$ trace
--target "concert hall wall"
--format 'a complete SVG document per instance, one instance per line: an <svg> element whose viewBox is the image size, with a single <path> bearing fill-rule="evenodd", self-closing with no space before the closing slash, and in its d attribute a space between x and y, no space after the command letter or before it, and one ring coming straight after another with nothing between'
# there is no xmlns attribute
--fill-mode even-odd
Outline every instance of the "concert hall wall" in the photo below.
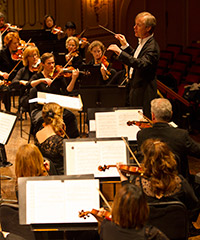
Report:
<svg viewBox="0 0 200 240"><path fill-rule="evenodd" d="M115 40L112 34L108 33L98 27L99 23L104 26L115 32L124 34L130 43L134 45L136 42L133 31L134 18L138 12L145 11L149 11L156 16L158 22L155 34L157 40L161 48L164 49L168 43L182 44L183 46L187 46L194 40L200 40L200 32L197 26L199 21L198 17L200 6L200 0L115 0L6 0L1 1L0 9L6 12L8 22L21 26L24 30L31 29L42 29L43 16L46 14L50 14L54 16L56 20L56 24L64 28L65 22L71 20L77 24L77 33L80 33L83 29L88 28L84 35L91 41L98 38L104 42L106 46Z"/></svg>

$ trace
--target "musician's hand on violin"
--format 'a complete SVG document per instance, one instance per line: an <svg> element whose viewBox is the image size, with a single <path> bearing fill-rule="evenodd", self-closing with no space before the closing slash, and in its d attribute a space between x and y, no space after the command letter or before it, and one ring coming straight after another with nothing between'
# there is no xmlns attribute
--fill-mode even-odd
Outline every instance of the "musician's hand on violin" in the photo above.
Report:
<svg viewBox="0 0 200 240"><path fill-rule="evenodd" d="M78 78L79 74L79 69L76 69L72 71L72 79L76 80Z"/></svg>
<svg viewBox="0 0 200 240"><path fill-rule="evenodd" d="M0 80L0 86L4 85L4 81L2 80Z"/></svg>
<svg viewBox="0 0 200 240"><path fill-rule="evenodd" d="M120 165L124 164L122 163L118 162L120 163L116 163L116 166L120 176L120 180L122 181L126 181L129 179L124 175L123 175L120 169Z"/></svg>
<svg viewBox="0 0 200 240"><path fill-rule="evenodd" d="M107 72L103 66L100 68L100 69L103 79L103 80L107 80L109 77L107 74Z"/></svg>
<svg viewBox="0 0 200 240"><path fill-rule="evenodd" d="M43 164L46 170L49 171L50 169L50 161L46 159L45 158Z"/></svg>
<svg viewBox="0 0 200 240"><path fill-rule="evenodd" d="M24 80L20 80L19 83L22 85L26 86L26 85L28 81Z"/></svg>
<svg viewBox="0 0 200 240"><path fill-rule="evenodd" d="M1 72L1 75L4 79L8 79L9 78L9 74L6 72Z"/></svg>
<svg viewBox="0 0 200 240"><path fill-rule="evenodd" d="M111 44L107 49L108 52L110 50L116 53L117 55L121 55L120 54L122 50L115 44Z"/></svg>
<svg viewBox="0 0 200 240"><path fill-rule="evenodd" d="M119 40L122 46L126 46L127 44L127 42L125 36L121 34L117 34L116 33L115 38Z"/></svg>
<svg viewBox="0 0 200 240"><path fill-rule="evenodd" d="M85 48L87 46L89 42L83 38L81 40L80 48Z"/></svg>

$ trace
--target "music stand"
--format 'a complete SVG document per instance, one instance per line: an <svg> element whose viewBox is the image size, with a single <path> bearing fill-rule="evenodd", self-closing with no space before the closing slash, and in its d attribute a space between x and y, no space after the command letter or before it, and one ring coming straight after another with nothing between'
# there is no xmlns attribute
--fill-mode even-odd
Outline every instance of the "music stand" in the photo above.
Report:
<svg viewBox="0 0 200 240"><path fill-rule="evenodd" d="M1 132L0 143L0 168L12 166L12 163L8 162L7 159L5 148L5 145L8 141L14 128L14 126L16 122L17 117L15 114L0 112L0 128ZM12 202L16 202L16 200L4 199L2 199L1 188L1 180L11 180L12 178L8 176L2 176L0 170L0 203L5 202L3 201Z"/></svg>

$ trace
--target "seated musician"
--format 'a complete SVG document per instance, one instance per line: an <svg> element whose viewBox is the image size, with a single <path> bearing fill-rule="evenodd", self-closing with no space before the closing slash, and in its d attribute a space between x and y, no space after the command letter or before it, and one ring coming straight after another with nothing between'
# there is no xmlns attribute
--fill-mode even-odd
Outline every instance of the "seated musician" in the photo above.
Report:
<svg viewBox="0 0 200 240"><path fill-rule="evenodd" d="M79 54L79 50L78 52L79 46L79 41L77 37L70 36L72 37L67 38L66 43L67 55L66 53L65 57L67 64L67 66L71 66L75 68L79 68L83 63L83 59L82 58Z"/></svg>
<svg viewBox="0 0 200 240"><path fill-rule="evenodd" d="M142 164L143 174L142 176L136 177L132 180L132 183L140 187L145 195L149 203L156 202L162 202L179 201L183 203L186 207L188 211L188 215L190 219L190 224L197 219L199 212L200 207L199 202L191 186L183 176L178 174L177 169L177 163L174 155L170 150L167 144L158 139L148 139L142 144L141 149L143 156L143 160ZM122 174L119 170L121 180L123 185L128 184L128 178Z"/></svg>
<svg viewBox="0 0 200 240"><path fill-rule="evenodd" d="M45 15L43 21L43 29L46 31L48 31L52 34L49 34L49 38L52 40L60 39L59 38L59 34L60 36L61 32L55 32L55 34L53 34L53 28L57 28L57 26L56 26L54 17L50 15Z"/></svg>
<svg viewBox="0 0 200 240"><path fill-rule="evenodd" d="M9 90L8 83L10 81L15 77L17 70L21 68L22 66L21 62L17 62L21 60L13 60L14 56L18 49L20 42L20 38L18 32L9 32L4 38L4 42L5 48L0 51L0 73L3 78L5 85L2 85L0 88L1 91L4 91L4 95L3 102L7 111L10 111L11 105Z"/></svg>
<svg viewBox="0 0 200 240"><path fill-rule="evenodd" d="M105 55L104 57L105 47L102 42L95 40L89 45L88 50L92 55L93 57L93 59L87 64L92 65L101 65L101 68L100 68L103 80L108 81L106 80L111 80L111 78L115 75L116 71L115 70L110 68L110 64Z"/></svg>
<svg viewBox="0 0 200 240"><path fill-rule="evenodd" d="M57 73L55 70L55 61L53 53L44 53L41 57L41 68L38 73L34 74L29 81L32 87L30 91L30 99L37 97L37 91L56 94L63 95L68 95L73 89L76 81L79 75L79 71L77 70L72 71L72 75L71 80L69 84L67 84L65 78L62 76L58 76L59 70ZM79 132L77 126L77 121L75 116L70 110L64 109L64 120L66 127L66 131L67 135L71 138L75 138L79 136ZM36 103L31 103L30 106L31 118L35 133L41 128L43 120L42 117L42 106ZM57 76L51 76L55 74Z"/></svg>
<svg viewBox="0 0 200 240"><path fill-rule="evenodd" d="M140 188L136 186L131 184L127 184L118 190L117 194L115 196L114 201L112 207L112 216L111 221L106 219L101 223L100 234L100 240L114 240L137 239L145 239L160 240L158 239L166 240L168 239L165 234L164 234L159 230L157 228L150 225L146 225L147 218L148 220L149 208L147 202Z"/></svg>
<svg viewBox="0 0 200 240"><path fill-rule="evenodd" d="M171 127L168 123L170 122L172 115L172 106L169 100L162 98L158 98L151 101L151 111L153 126L152 128L140 130L137 134L137 142L140 149L142 144L146 139L153 138L158 138L162 141L167 143L171 150L178 158L180 162L180 172L192 185L193 182L189 173L189 168L187 156L188 155L200 158L200 144L194 141L189 135L187 131L182 129Z"/></svg>
<svg viewBox="0 0 200 240"><path fill-rule="evenodd" d="M29 102L28 104L29 98L29 94L30 86L29 81L31 78L37 71L39 69L40 61L39 57L40 57L39 51L37 47L33 46L29 46L24 50L23 55L23 64L25 66L21 68L17 73L15 77L12 81L11 87L13 87L20 90L19 102L19 106L22 107L23 107L24 110L29 111L30 111L29 106Z"/></svg>
<svg viewBox="0 0 200 240"><path fill-rule="evenodd" d="M43 106L42 112L42 116L44 121L43 128L36 133L35 142L44 157L46 157L52 161L53 162L58 174L63 176L64 172L63 149L63 138L68 136L66 136L65 128L66 130L66 128L65 124L63 120L63 111L64 109L59 105L55 103L48 103Z"/></svg>
<svg viewBox="0 0 200 240"><path fill-rule="evenodd" d="M64 33L62 33L58 35L58 39L66 41L68 38L74 36L72 37L77 37L79 41L79 49L78 49L82 58L84 59L85 57L85 48L88 44L88 42L86 38L81 38L81 36L79 37L80 36L76 34L76 24L74 22L70 21L68 21L65 25Z"/></svg>

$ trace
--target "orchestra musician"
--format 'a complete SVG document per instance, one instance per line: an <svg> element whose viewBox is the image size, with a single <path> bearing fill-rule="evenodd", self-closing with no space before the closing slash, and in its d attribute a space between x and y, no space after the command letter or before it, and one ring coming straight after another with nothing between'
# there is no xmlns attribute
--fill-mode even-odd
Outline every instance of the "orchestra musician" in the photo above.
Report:
<svg viewBox="0 0 200 240"><path fill-rule="evenodd" d="M72 71L72 75L71 80L69 84L67 84L66 79L62 76L59 77L53 80L53 77L55 69L55 61L53 53L44 53L41 57L41 70L37 73L33 75L29 82L32 88L30 91L30 99L37 97L37 91L57 94L64 95L68 95L73 89L76 81L79 75L79 71L77 70ZM77 121L75 115L69 110L65 109L63 118L66 126L66 131L67 135L71 138L75 138L79 136L79 132L77 126ZM41 127L43 122L42 113L42 106L36 103L30 103L31 120L34 127L35 134Z"/></svg>
<svg viewBox="0 0 200 240"><path fill-rule="evenodd" d="M93 59L87 64L92 65L100 64L101 68L100 69L103 80L108 81L106 80L111 80L114 75L116 72L115 70L110 68L110 64L107 58L104 54L105 50L105 47L101 41L95 40L89 45L88 50L92 55L93 57Z"/></svg>
<svg viewBox="0 0 200 240"><path fill-rule="evenodd" d="M3 47L3 41L1 32L4 30L5 20L5 16L1 11L0 14L0 51Z"/></svg>
<svg viewBox="0 0 200 240"><path fill-rule="evenodd" d="M157 98L151 101L151 112L153 125L152 128L144 129L140 130L137 134L137 141L139 149L144 141L150 138L158 138L167 143L171 150L178 158L180 166L180 173L193 185L193 180L189 173L189 166L188 162L187 155L196 157L200 159L200 144L196 142L190 137L188 132L182 129L171 127L169 123L172 117L173 112L172 111L172 106L169 100L164 98Z"/></svg>
<svg viewBox="0 0 200 240"><path fill-rule="evenodd" d="M156 74L156 70L159 59L160 52L159 47L153 36L156 24L156 20L154 16L147 12L142 12L137 15L135 19L135 24L134 29L135 35L139 40L139 44L135 50L130 46L126 40L125 36L121 34L116 34L115 37L120 41L121 47L120 49L116 44L111 44L107 49L115 52L123 63L129 66L130 91L129 94L129 102L130 106L143 107L144 114L150 119L150 101L156 97L157 95Z"/></svg>
<svg viewBox="0 0 200 240"><path fill-rule="evenodd" d="M58 39L61 40L61 39L65 41L70 37L78 37L79 41L79 49L78 49L82 58L84 59L85 57L85 48L88 44L88 43L87 39L83 38L77 34L76 33L76 24L74 22L70 21L68 21L65 25L64 33L62 33L58 35Z"/></svg>
<svg viewBox="0 0 200 240"><path fill-rule="evenodd" d="M48 103L43 106L42 111L42 116L44 121L43 128L36 133L35 141L35 145L39 148L43 156L48 158L49 159L53 162L57 172L60 176L64 174L64 169L63 148L63 141L64 137L66 137L65 131L66 127L64 122L63 119L63 107L55 103Z"/></svg>
<svg viewBox="0 0 200 240"><path fill-rule="evenodd" d="M79 50L78 52L79 46L79 41L77 37L76 37L70 36L72 37L67 38L66 43L67 54L65 56L66 61L68 66L73 66L74 68L78 68L83 64L83 60L81 56L79 54Z"/></svg>
<svg viewBox="0 0 200 240"><path fill-rule="evenodd" d="M12 54L14 54L18 49L20 42L20 38L18 32L9 32L4 38L4 42L5 48L0 51L0 74L1 76L5 82L10 81L15 77L17 70L21 68L22 66L22 64L20 60L18 61L12 59ZM5 85L0 86L0 90L4 91L3 103L5 104L5 107L7 111L10 111L11 106L10 95L9 91L10 91L9 87Z"/></svg>
<svg viewBox="0 0 200 240"><path fill-rule="evenodd" d="M19 106L22 107L23 107L23 109L29 112L30 111L29 106L29 102L28 104L29 98L29 92L31 85L30 87L29 81L34 74L39 70L40 64L40 54L38 48L35 46L29 46L24 50L23 55L23 63L24 67L20 68L15 77L12 81L11 87L13 87L20 90L19 102Z"/></svg>
<svg viewBox="0 0 200 240"><path fill-rule="evenodd" d="M195 220L196 220L199 213L200 206L199 201L190 185L187 181L182 175L178 174L177 167L177 163L175 159L175 155L171 151L167 144L163 142L159 139L152 139L150 138L143 142L141 149L143 156L142 166L143 170L143 175L135 177L132 181L132 184L136 185L141 188L142 191L145 195L149 203L154 202L162 202L179 201L183 203L186 207L188 211L188 215L190 219L190 224ZM119 171L120 177L123 185L129 184L128 178L122 174L120 170ZM118 163L118 167L120 166Z"/></svg>
<svg viewBox="0 0 200 240"><path fill-rule="evenodd" d="M168 239L166 235L156 228L150 225L145 225L148 218L149 212L149 208L145 197L139 187L131 184L127 184L119 189L115 196L114 201L112 207L112 216L111 221L106 219L101 223L100 232L100 240L115 240L138 239L145 239L160 240L158 239L166 240Z"/></svg>
<svg viewBox="0 0 200 240"><path fill-rule="evenodd" d="M46 31L48 31L52 34L49 34L50 39L53 40L59 39L59 35L62 33L58 32L56 33L58 34L53 34L52 31L55 26L56 28L55 20L53 16L49 15L45 15L43 21L43 29Z"/></svg>

